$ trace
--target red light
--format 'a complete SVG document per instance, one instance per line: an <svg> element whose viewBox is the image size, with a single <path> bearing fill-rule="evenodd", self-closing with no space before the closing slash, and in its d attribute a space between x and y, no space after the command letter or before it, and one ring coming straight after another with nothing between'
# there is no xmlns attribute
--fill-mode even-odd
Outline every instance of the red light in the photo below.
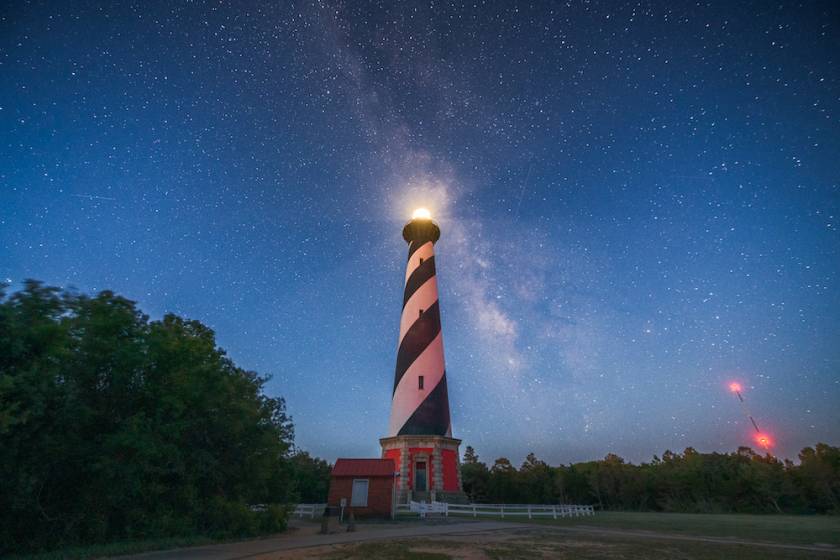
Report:
<svg viewBox="0 0 840 560"><path fill-rule="evenodd" d="M729 384L729 388L731 392L740 392L742 389L741 383L733 382Z"/></svg>
<svg viewBox="0 0 840 560"><path fill-rule="evenodd" d="M763 447L767 449L773 445L773 442L769 435L761 433L757 433L755 437L756 442Z"/></svg>

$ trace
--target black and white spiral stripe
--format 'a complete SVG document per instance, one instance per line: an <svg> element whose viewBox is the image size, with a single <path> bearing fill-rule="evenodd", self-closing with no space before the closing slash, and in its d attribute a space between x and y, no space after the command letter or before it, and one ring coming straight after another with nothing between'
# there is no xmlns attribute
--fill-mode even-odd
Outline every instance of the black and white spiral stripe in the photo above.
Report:
<svg viewBox="0 0 840 560"><path fill-rule="evenodd" d="M409 257L406 272L405 286L389 433L391 436L404 435L434 435L451 436L450 418L435 266L434 247L432 241L412 241L409 246ZM423 377L422 389L419 377Z"/></svg>

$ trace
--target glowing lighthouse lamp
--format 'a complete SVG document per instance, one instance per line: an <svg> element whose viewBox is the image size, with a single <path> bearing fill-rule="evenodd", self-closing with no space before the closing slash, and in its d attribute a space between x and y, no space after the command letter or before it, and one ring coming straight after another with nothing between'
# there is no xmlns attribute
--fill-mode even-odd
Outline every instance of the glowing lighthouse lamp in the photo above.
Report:
<svg viewBox="0 0 840 560"><path fill-rule="evenodd" d="M461 486L459 462L459 440L452 437L436 272L434 245L440 237L440 230L427 208L417 208L401 232L408 245L408 251L388 435L380 440L383 458L392 459L398 472L396 496L398 502L439 500L452 502L467 501Z"/></svg>
<svg viewBox="0 0 840 560"><path fill-rule="evenodd" d="M431 220L431 213L427 208L421 207L414 210L412 216L412 220Z"/></svg>

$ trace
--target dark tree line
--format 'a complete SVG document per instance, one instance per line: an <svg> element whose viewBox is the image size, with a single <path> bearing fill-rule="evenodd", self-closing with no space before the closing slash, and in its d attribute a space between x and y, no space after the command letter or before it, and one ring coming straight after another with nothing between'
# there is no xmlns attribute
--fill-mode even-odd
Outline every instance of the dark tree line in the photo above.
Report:
<svg viewBox="0 0 840 560"><path fill-rule="evenodd" d="M108 291L89 297L27 281L22 290L9 296L0 289L0 551L41 549L77 544L195 534L250 535L284 529L288 504L301 497L323 500L326 463L293 451L293 427L283 400L267 397L262 390L266 380L235 365L216 344L213 331L200 323L168 314L161 321L150 321L132 302ZM250 504L267 504L263 511L253 511Z"/></svg>
<svg viewBox="0 0 840 560"><path fill-rule="evenodd" d="M611 453L602 460L552 467L530 454L518 470L505 458L498 458L491 467L481 462L471 447L467 447L462 468L463 488L473 501L488 503L563 503L594 504L603 509L660 511L669 512L819 513L840 514L840 448L820 443L814 448L806 447L799 455L799 465L767 455L759 455L744 446L733 453L700 453L689 447L681 454L667 451L649 463L634 465Z"/></svg>
<svg viewBox="0 0 840 560"><path fill-rule="evenodd" d="M238 367L217 347L213 331L200 323L171 315L152 322L132 302L107 290L91 298L27 280L23 289L9 296L0 288L0 554L108 541L199 534L236 537L283 530L291 502L325 502L331 465L293 448L293 425L282 400L264 395L265 379ZM476 501L518 503L594 503L603 508L668 511L797 512L840 513L840 448L820 444L802 451L799 465L756 454L745 447L731 454L701 454L689 448L682 454L667 453L649 463L633 465L612 454L599 461L552 467L530 455L518 470L502 457L489 468L468 447L462 471L465 490Z"/></svg>

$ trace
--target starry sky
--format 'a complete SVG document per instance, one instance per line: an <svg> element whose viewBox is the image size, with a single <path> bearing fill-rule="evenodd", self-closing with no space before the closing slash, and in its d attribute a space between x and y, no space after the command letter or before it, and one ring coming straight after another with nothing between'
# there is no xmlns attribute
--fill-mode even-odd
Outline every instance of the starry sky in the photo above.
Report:
<svg viewBox="0 0 840 560"><path fill-rule="evenodd" d="M475 447L484 461L503 455L518 463L529 450L554 464L599 458L611 451L637 462L669 449L731 450L753 444L751 429L727 383L741 381L749 408L785 458L818 441L840 444L840 49L840 6L832 2L642 2L495 3L231 2L20 2L0 7L0 277L16 288L25 277L89 293L108 288L134 300L154 319L170 311L207 323L237 364L272 377L266 391L285 398L295 422L297 446L323 457L376 456L388 423L407 248L400 231L415 206L428 206L443 231L436 254L454 436Z"/></svg>

